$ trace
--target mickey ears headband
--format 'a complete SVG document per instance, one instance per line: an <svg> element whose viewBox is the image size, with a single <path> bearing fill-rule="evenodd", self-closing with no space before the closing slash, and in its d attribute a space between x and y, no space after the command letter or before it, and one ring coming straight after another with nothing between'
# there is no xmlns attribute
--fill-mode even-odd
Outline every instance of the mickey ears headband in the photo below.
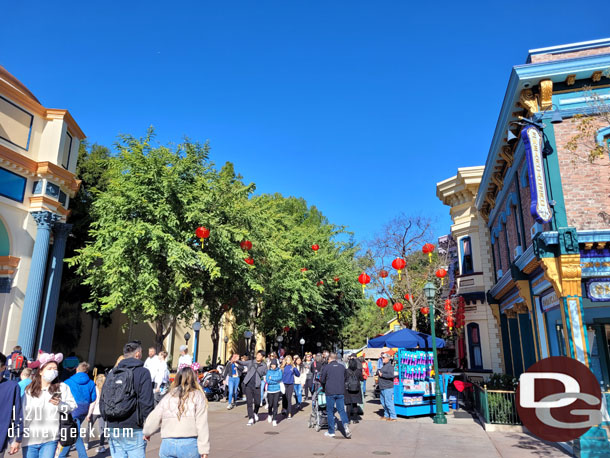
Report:
<svg viewBox="0 0 610 458"><path fill-rule="evenodd" d="M193 371L197 372L200 368L200 364L197 362L195 362L190 365L184 363L179 365L178 370L180 370L186 367L190 367Z"/></svg>
<svg viewBox="0 0 610 458"><path fill-rule="evenodd" d="M60 363L62 362L64 358L62 353L52 354L54 353L43 353L38 357L38 361L40 361L40 365L42 366L50 362Z"/></svg>

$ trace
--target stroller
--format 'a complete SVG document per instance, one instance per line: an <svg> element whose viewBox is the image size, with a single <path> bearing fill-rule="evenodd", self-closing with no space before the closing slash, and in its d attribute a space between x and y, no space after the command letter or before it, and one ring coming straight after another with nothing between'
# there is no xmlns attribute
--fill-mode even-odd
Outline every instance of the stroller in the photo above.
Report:
<svg viewBox="0 0 610 458"><path fill-rule="evenodd" d="M326 410L326 396L321 385L315 391L314 395L312 399L312 410L309 421L309 428L315 428L316 431L320 431L324 427L328 427L328 422Z"/></svg>
<svg viewBox="0 0 610 458"><path fill-rule="evenodd" d="M222 376L218 370L211 370L205 374L201 382L202 388L206 396L209 401L219 401L223 399L224 395L224 391L222 381Z"/></svg>

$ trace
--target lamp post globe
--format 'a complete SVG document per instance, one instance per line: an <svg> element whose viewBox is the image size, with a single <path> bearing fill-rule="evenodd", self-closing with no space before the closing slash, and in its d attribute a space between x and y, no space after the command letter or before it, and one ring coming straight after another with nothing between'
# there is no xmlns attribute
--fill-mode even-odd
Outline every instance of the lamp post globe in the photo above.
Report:
<svg viewBox="0 0 610 458"><path fill-rule="evenodd" d="M225 345L224 346L224 359L226 362L227 358L227 345L229 341L229 337L228 336L224 336L223 340Z"/></svg>
<svg viewBox="0 0 610 458"><path fill-rule="evenodd" d="M249 358L250 354L250 343L253 333L249 330L248 330L244 332L244 336L246 340L246 353Z"/></svg>
<svg viewBox="0 0 610 458"><path fill-rule="evenodd" d="M303 338L301 338L299 342L301 346L301 354L304 358L304 349L305 339Z"/></svg>
<svg viewBox="0 0 610 458"><path fill-rule="evenodd" d="M189 332L186 332L184 335L184 337L187 343L188 343L189 339L190 341L191 336Z"/></svg>
<svg viewBox="0 0 610 458"><path fill-rule="evenodd" d="M447 420L443 410L443 406L441 390L438 371L438 356L436 343L435 322L435 304L436 288L433 282L427 282L423 289L428 302L430 313L430 323L432 343L434 364L435 397L436 412L432 421L436 424L446 424Z"/></svg>

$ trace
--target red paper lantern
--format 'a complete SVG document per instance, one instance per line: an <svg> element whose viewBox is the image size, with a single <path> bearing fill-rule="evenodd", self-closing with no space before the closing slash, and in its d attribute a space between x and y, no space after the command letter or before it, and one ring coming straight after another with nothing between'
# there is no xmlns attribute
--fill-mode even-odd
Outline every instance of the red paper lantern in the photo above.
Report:
<svg viewBox="0 0 610 458"><path fill-rule="evenodd" d="M253 266L254 265L254 261L253 258L249 257L248 258L244 258L244 260L249 266Z"/></svg>
<svg viewBox="0 0 610 458"><path fill-rule="evenodd" d="M435 248L435 246L434 245L430 243L426 243L422 248L422 252L425 254L428 254L430 264L432 261L432 254Z"/></svg>
<svg viewBox="0 0 610 458"><path fill-rule="evenodd" d="M443 286L444 282L444 278L447 274L447 272L445 269L441 268L439 268L435 273L436 277L441 279L441 286Z"/></svg>
<svg viewBox="0 0 610 458"><path fill-rule="evenodd" d="M404 294L406 295L404 296L406 300L412 302L413 300L413 296L411 294L407 293L408 294Z"/></svg>
<svg viewBox="0 0 610 458"><path fill-rule="evenodd" d="M387 278L389 274L387 271L382 269L382 270L379 271L379 276L382 278Z"/></svg>
<svg viewBox="0 0 610 458"><path fill-rule="evenodd" d="M286 326L282 329L286 332L290 331L291 327L290 329L290 326Z"/></svg>
<svg viewBox="0 0 610 458"><path fill-rule="evenodd" d="M304 277L306 271L309 269L306 268L301 268L300 271Z"/></svg>
<svg viewBox="0 0 610 458"><path fill-rule="evenodd" d="M363 291L363 294L366 287L366 286L370 281L370 276L363 272L358 278L359 283L361 283Z"/></svg>
<svg viewBox="0 0 610 458"><path fill-rule="evenodd" d="M402 303L398 302L395 302L393 306L394 311L399 312L404 308Z"/></svg>
<svg viewBox="0 0 610 458"><path fill-rule="evenodd" d="M384 308L388 305L388 300L382 297L377 299L376 304L379 308L383 309Z"/></svg>
<svg viewBox="0 0 610 458"><path fill-rule="evenodd" d="M448 311L452 310L451 300L450 299L446 299L445 302L445 310Z"/></svg>
<svg viewBox="0 0 610 458"><path fill-rule="evenodd" d="M334 277L334 281L338 283L340 280L340 278L338 277Z"/></svg>
<svg viewBox="0 0 610 458"><path fill-rule="evenodd" d="M314 252L315 253L317 254L317 252L319 249L320 248L318 244L313 244L311 247L311 248Z"/></svg>
<svg viewBox="0 0 610 458"><path fill-rule="evenodd" d="M322 280L321 280L317 282L317 286L321 286L324 285L324 281Z"/></svg>
<svg viewBox="0 0 610 458"><path fill-rule="evenodd" d="M422 313L422 314L427 315L428 315L429 311L429 307L425 306L424 307L420 307L422 308L420 309Z"/></svg>
<svg viewBox="0 0 610 458"><path fill-rule="evenodd" d="M204 243L204 239L205 239L209 238L210 234L210 230L207 228L202 226L197 228L195 233L198 238L200 239L202 247L203 249Z"/></svg>
<svg viewBox="0 0 610 458"><path fill-rule="evenodd" d="M404 259L400 258L397 258L392 261L392 267L398 271L399 281L401 278L401 274L402 270L406 265L406 263Z"/></svg>
<svg viewBox="0 0 610 458"><path fill-rule="evenodd" d="M240 243L240 246L243 251L244 250L248 251L252 249L252 242L247 240L245 240Z"/></svg>

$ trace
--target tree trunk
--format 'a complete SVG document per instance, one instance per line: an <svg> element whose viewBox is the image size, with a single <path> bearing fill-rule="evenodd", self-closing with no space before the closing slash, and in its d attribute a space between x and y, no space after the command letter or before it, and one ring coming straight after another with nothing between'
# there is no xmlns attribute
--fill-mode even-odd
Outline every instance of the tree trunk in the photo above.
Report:
<svg viewBox="0 0 610 458"><path fill-rule="evenodd" d="M212 328L211 337L213 345L213 349L211 363L213 368L216 364L218 355L219 345L219 341L220 327L219 323L213 323Z"/></svg>
<svg viewBox="0 0 610 458"><path fill-rule="evenodd" d="M411 303L412 319L412 330L417 331L417 313L415 303Z"/></svg>
<svg viewBox="0 0 610 458"><path fill-rule="evenodd" d="M163 318L158 318L156 322L155 345L155 349L157 353L163 350L163 343L165 339L169 333L172 327L171 321L166 331Z"/></svg>

